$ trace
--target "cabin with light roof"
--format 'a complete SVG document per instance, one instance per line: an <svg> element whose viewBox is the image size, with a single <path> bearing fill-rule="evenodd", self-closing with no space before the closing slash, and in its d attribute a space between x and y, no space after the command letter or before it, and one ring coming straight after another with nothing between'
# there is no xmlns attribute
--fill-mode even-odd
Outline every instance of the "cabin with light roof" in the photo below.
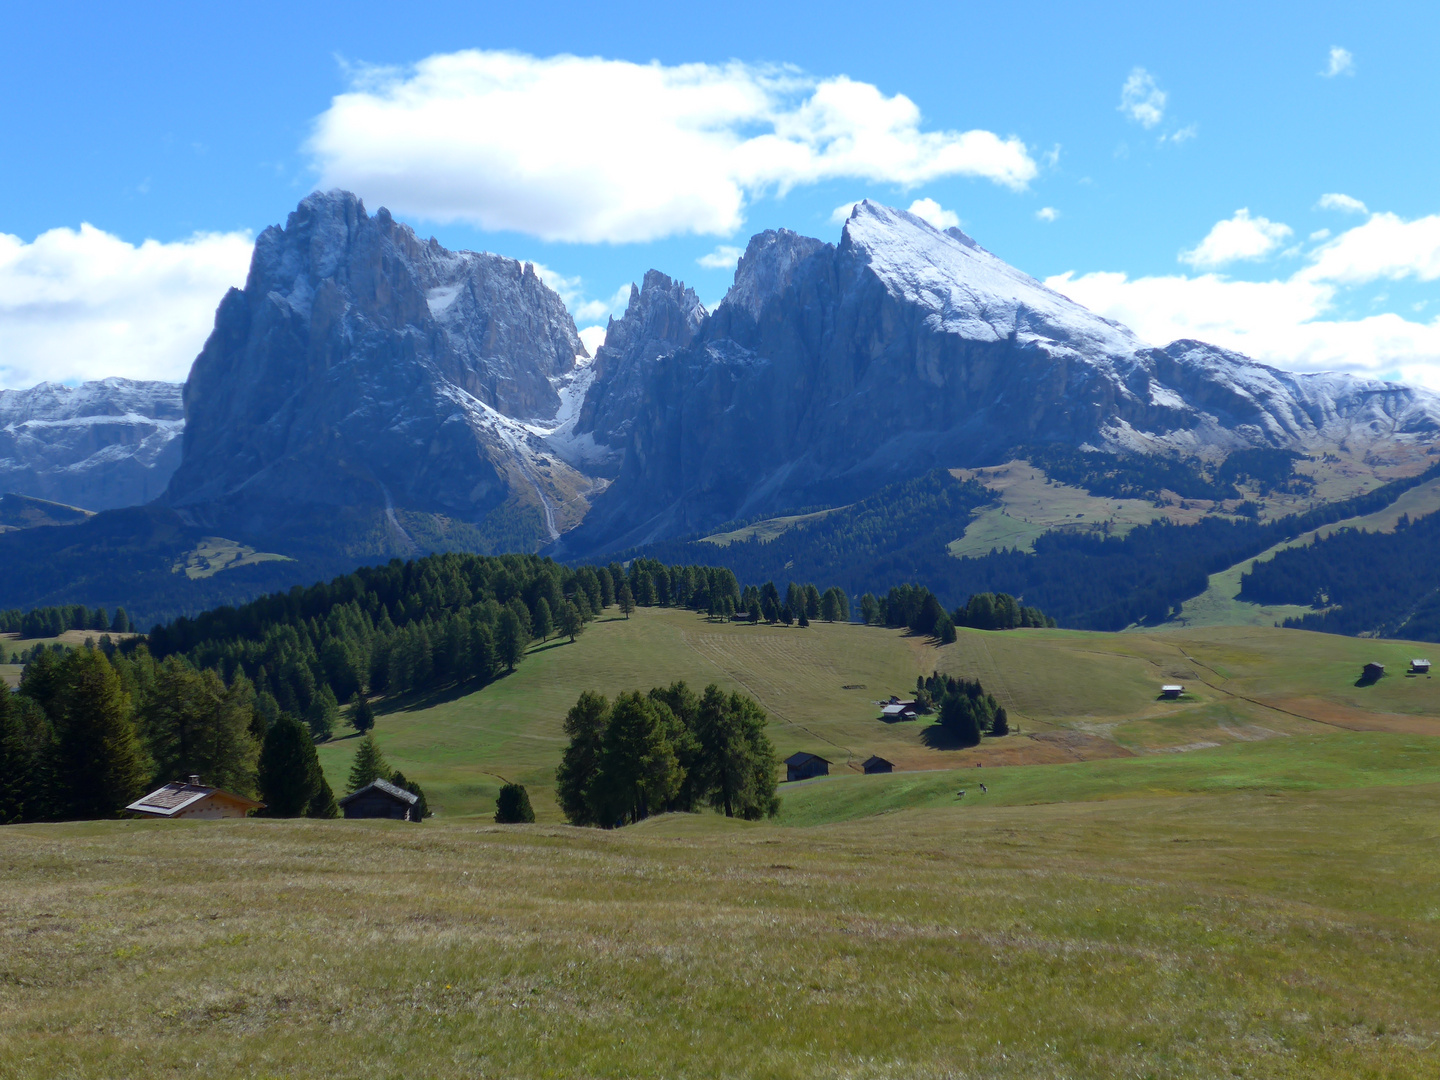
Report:
<svg viewBox="0 0 1440 1080"><path fill-rule="evenodd" d="M243 818L253 811L263 809L264 803L217 788L201 784L199 776L191 775L188 782L175 781L162 786L127 806L126 811L148 817L175 819L211 819Z"/></svg>

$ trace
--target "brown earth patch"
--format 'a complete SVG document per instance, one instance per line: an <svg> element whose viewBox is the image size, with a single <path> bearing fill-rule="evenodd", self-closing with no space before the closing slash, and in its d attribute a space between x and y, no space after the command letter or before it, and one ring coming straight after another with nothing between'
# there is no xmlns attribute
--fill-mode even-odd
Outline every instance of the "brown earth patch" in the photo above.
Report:
<svg viewBox="0 0 1440 1080"><path fill-rule="evenodd" d="M1440 736L1440 717L1370 711L1317 698L1256 698L1261 703L1322 723L1354 731L1373 731Z"/></svg>

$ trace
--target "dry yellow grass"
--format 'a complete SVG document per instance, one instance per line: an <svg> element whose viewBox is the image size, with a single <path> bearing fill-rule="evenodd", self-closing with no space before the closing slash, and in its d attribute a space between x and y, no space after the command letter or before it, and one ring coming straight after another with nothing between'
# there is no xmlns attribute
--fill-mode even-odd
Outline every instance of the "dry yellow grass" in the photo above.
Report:
<svg viewBox="0 0 1440 1080"><path fill-rule="evenodd" d="M10 827L0 831L0 1077L767 1077L1432 1077L1439 1073L1440 867L1433 841L1440 786L1346 792L1199 796L1061 805L914 811L806 830L673 817L615 834L553 827L323 822L149 822Z"/></svg>

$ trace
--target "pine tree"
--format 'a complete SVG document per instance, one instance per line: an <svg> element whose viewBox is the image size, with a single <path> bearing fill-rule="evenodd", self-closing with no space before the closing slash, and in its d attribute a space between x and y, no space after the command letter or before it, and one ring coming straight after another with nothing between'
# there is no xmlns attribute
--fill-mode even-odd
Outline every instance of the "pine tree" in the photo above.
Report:
<svg viewBox="0 0 1440 1080"><path fill-rule="evenodd" d="M620 609L627 619L635 609L635 601L628 582L622 582L618 592L618 601Z"/></svg>
<svg viewBox="0 0 1440 1080"><path fill-rule="evenodd" d="M111 622L110 629L113 633L119 633L123 634L132 632L132 625L126 612L123 607L117 607Z"/></svg>
<svg viewBox="0 0 1440 1080"><path fill-rule="evenodd" d="M599 824L590 800L593 784L598 771L609 714L609 704L605 697L591 690L582 693L567 714L564 723L564 732L569 740L556 773L556 797L567 820L576 825L590 825Z"/></svg>
<svg viewBox="0 0 1440 1080"><path fill-rule="evenodd" d="M102 652L82 648L70 653L57 667L61 683L55 702L57 742L57 774L60 781L60 809L64 817L86 819L112 817L143 793L150 774L150 765L130 715L129 704L114 666Z"/></svg>
<svg viewBox="0 0 1440 1080"><path fill-rule="evenodd" d="M154 680L143 695L143 703L137 716L153 765L153 783L159 784L197 774L207 783L247 796L254 792L259 745L251 731L255 712L253 687L241 672L229 688L215 671L195 671L179 657L169 657L156 668Z"/></svg>
<svg viewBox="0 0 1440 1080"><path fill-rule="evenodd" d="M360 740L353 758L347 782L347 793L352 793L377 779L388 779L393 772L384 758L373 732L369 732Z"/></svg>
<svg viewBox="0 0 1440 1080"><path fill-rule="evenodd" d="M569 637L573 643L583 631L585 626L584 619L581 612L575 603L566 602L561 612L560 629L562 634Z"/></svg>
<svg viewBox="0 0 1440 1080"><path fill-rule="evenodd" d="M306 808L305 817L319 819L333 819L339 817L339 808L333 792L324 776L320 773L315 794ZM313 743L310 752L314 753ZM318 772L318 762L316 767Z"/></svg>
<svg viewBox="0 0 1440 1080"><path fill-rule="evenodd" d="M7 686L0 685L0 826L26 819L30 793L29 780L34 764L21 722L20 710Z"/></svg>
<svg viewBox="0 0 1440 1080"><path fill-rule="evenodd" d="M312 696L310 705L306 712L306 721L313 739L318 742L328 741L333 736L335 727L339 717L339 706L335 696L328 683L322 683Z"/></svg>
<svg viewBox="0 0 1440 1080"><path fill-rule="evenodd" d="M303 815L321 792L323 779L313 741L305 728L288 713L282 713L267 731L260 757L258 774L261 797L267 805L265 813L272 817L297 817Z"/></svg>
<svg viewBox="0 0 1440 1080"><path fill-rule="evenodd" d="M513 609L508 607L500 613L496 643L497 656L512 674L523 656L529 643L528 629Z"/></svg>
<svg viewBox="0 0 1440 1080"><path fill-rule="evenodd" d="M499 792L494 820L500 824L534 823L535 817L526 789L522 784L506 783Z"/></svg>
<svg viewBox="0 0 1440 1080"><path fill-rule="evenodd" d="M589 797L595 816L602 825L638 821L664 809L679 790L683 779L675 749L669 738L665 717L670 711L637 691L619 695L611 709L605 732L597 775L590 786Z"/></svg>
<svg viewBox="0 0 1440 1080"><path fill-rule="evenodd" d="M552 611L546 599L542 597L537 601L533 622L533 632L535 636L540 638L542 642L547 641L549 636L554 630Z"/></svg>
<svg viewBox="0 0 1440 1080"><path fill-rule="evenodd" d="M349 722L354 729L362 734L370 731L375 725L375 714L368 697L363 690L358 690L355 695L350 712Z"/></svg>

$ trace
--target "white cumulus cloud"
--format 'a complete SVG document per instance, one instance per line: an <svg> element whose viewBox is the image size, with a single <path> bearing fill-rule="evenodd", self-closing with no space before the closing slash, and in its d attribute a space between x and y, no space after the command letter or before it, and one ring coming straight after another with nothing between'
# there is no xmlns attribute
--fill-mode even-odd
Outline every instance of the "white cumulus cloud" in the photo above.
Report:
<svg viewBox="0 0 1440 1080"><path fill-rule="evenodd" d="M842 225L848 220L859 200L840 204L831 213L829 218L830 224Z"/></svg>
<svg viewBox="0 0 1440 1080"><path fill-rule="evenodd" d="M1153 76L1141 66L1132 70L1122 87L1120 110L1147 130L1153 128L1163 120L1168 94L1159 88Z"/></svg>
<svg viewBox="0 0 1440 1080"><path fill-rule="evenodd" d="M700 266L710 269L729 269L735 267L743 253L743 248L727 245L720 245L713 251L699 257L696 261Z"/></svg>
<svg viewBox="0 0 1440 1080"><path fill-rule="evenodd" d="M198 234L187 240L165 243L150 239L136 246L87 223L78 229L58 228L45 232L29 243L14 235L0 234L0 387L25 387L41 381L70 382L114 376L182 381L213 327L215 309L228 288L244 284L254 242L247 233Z"/></svg>
<svg viewBox="0 0 1440 1080"><path fill-rule="evenodd" d="M760 195L832 179L853 178L908 187L950 176L980 177L1013 189L1024 189L1039 170L1022 141L983 130L928 130L913 100L843 76L820 79L792 68L731 63L670 66L564 55L542 58L511 52L469 50L430 57L407 69L363 69L317 120L307 145L325 186L347 187L398 212L437 221L466 221L491 230L515 230L555 241L640 242L678 234L730 235L743 224L745 206ZM588 152L598 132L604 135L604 153Z"/></svg>
<svg viewBox="0 0 1440 1080"><path fill-rule="evenodd" d="M1362 201L1342 193L1326 193L1321 196L1317 203L1317 209L1364 214L1368 213L1368 209Z"/></svg>
<svg viewBox="0 0 1440 1080"><path fill-rule="evenodd" d="M1060 215L1059 211L1052 207L1046 206L1036 211L1035 216L1038 220L1049 223L1057 220Z"/></svg>
<svg viewBox="0 0 1440 1080"><path fill-rule="evenodd" d="M1352 53L1347 49L1334 45L1329 51L1326 68L1321 72L1322 76L1332 78L1338 75L1354 75L1354 59Z"/></svg>
<svg viewBox="0 0 1440 1080"><path fill-rule="evenodd" d="M592 325L580 329L578 333L589 354L593 357L598 349L604 344L607 334L607 327L598 325Z"/></svg>
<svg viewBox="0 0 1440 1080"><path fill-rule="evenodd" d="M958 214L952 211L944 209L936 200L927 197L913 201L909 207L908 212L928 222L936 228L941 230L958 227L961 223Z"/></svg>
<svg viewBox="0 0 1440 1080"><path fill-rule="evenodd" d="M1387 313L1356 319L1341 319L1336 311L1350 288L1378 281L1410 278L1426 282L1440 279L1440 214L1408 221L1391 214L1379 214L1313 250L1304 266L1288 277L1261 281L1234 280L1215 273L1131 278L1121 272L1067 273L1048 279L1047 284L1101 314L1129 325L1144 339L1159 345L1180 338L1196 338L1234 349L1277 366L1300 370L1341 370L1400 378L1440 389L1440 319L1426 323Z"/></svg>
<svg viewBox="0 0 1440 1080"><path fill-rule="evenodd" d="M1241 208L1230 218L1216 223L1197 247L1181 254L1180 260L1200 269L1213 269L1235 261L1260 259L1275 252L1293 232L1289 226L1269 220L1261 216L1251 216L1247 208Z"/></svg>

